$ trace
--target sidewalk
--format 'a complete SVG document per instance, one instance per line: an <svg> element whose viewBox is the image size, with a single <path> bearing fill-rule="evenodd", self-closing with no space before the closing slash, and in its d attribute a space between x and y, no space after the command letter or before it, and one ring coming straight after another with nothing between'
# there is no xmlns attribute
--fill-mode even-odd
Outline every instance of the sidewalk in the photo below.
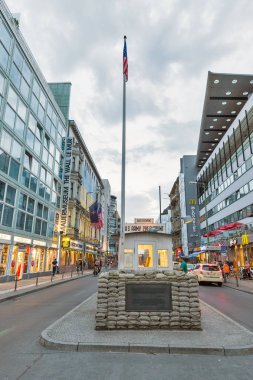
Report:
<svg viewBox="0 0 253 380"><path fill-rule="evenodd" d="M229 277L226 282L223 283L223 286L225 286L233 288L239 291L247 292L248 293L253 294L253 280L247 280L249 279L240 280L238 277L238 285L237 287L237 282L235 277Z"/></svg>
<svg viewBox="0 0 253 380"><path fill-rule="evenodd" d="M62 351L95 352L126 352L177 354L220 355L228 356L231 355L253 355L253 333L237 323L207 304L201 301L202 325L202 331L169 330L117 330L95 331L95 324L96 302L96 293L43 331L41 335L40 342L45 347Z"/></svg>
<svg viewBox="0 0 253 380"><path fill-rule="evenodd" d="M49 275L45 276L34 277L29 279L23 279L17 281L17 288L15 291L15 281L12 281L4 283L0 283L0 303L5 301L9 299L18 297L22 295L34 292L53 286L69 281L77 279L83 276L87 276L92 274L94 272L91 270L84 270L83 274L82 276L82 272L77 272L61 274L58 274L54 276Z"/></svg>

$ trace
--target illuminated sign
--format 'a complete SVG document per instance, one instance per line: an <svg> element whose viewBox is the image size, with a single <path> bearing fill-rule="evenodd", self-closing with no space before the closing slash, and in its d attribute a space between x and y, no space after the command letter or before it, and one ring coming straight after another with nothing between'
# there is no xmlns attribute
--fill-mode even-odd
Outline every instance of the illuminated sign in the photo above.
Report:
<svg viewBox="0 0 253 380"><path fill-rule="evenodd" d="M11 236L9 235L0 233L0 239L3 240L11 240Z"/></svg>
<svg viewBox="0 0 253 380"><path fill-rule="evenodd" d="M192 206L196 205L196 199L193 198L188 200L189 205L194 205Z"/></svg>
<svg viewBox="0 0 253 380"><path fill-rule="evenodd" d="M17 236L14 236L14 241L17 242L31 244L31 239L21 237Z"/></svg>
<svg viewBox="0 0 253 380"><path fill-rule="evenodd" d="M46 242L37 240L33 240L33 245L44 246L46 246Z"/></svg>
<svg viewBox="0 0 253 380"><path fill-rule="evenodd" d="M248 237L249 236L245 234L243 235L242 236L242 245L247 245L249 242Z"/></svg>

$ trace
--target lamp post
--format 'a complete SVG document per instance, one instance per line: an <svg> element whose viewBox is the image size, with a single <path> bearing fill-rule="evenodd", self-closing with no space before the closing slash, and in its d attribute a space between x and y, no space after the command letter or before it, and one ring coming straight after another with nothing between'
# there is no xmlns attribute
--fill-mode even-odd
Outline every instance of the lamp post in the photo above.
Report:
<svg viewBox="0 0 253 380"><path fill-rule="evenodd" d="M189 184L196 184L197 186L199 185L203 185L204 189L204 196L205 194L204 200L205 218L206 224L206 228L207 242L207 246L208 248L210 244L209 237L209 232L208 215L207 209L206 192L207 189L206 182L200 181L190 181ZM209 254L209 249L207 251Z"/></svg>

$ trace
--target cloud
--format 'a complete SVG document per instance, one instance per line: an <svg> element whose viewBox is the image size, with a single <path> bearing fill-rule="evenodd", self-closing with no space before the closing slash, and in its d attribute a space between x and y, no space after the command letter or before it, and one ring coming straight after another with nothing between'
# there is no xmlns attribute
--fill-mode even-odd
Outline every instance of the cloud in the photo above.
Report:
<svg viewBox="0 0 253 380"><path fill-rule="evenodd" d="M11 12L21 12L21 29L47 81L72 81L72 88L70 118L75 119L102 178L109 178L113 194L118 195L118 207L120 211L122 109L122 61L123 35L127 34L129 70L129 80L127 84L126 113L126 218L158 216L157 197L158 185L168 194L179 172L179 158L185 154L196 154L208 71L219 72L252 73L252 55L249 44L253 37L252 22L253 2L246 0L211 0L207 2L200 0L158 0L109 0L105 1L91 0L43 0L43 6L35 0L6 0Z"/></svg>

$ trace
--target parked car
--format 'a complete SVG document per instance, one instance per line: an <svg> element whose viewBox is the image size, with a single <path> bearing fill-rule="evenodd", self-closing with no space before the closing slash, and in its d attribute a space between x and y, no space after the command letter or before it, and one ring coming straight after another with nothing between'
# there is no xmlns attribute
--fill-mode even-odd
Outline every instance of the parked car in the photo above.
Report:
<svg viewBox="0 0 253 380"><path fill-rule="evenodd" d="M192 272L194 270L195 266L195 265L191 263L187 263L187 266L188 272Z"/></svg>
<svg viewBox="0 0 253 380"><path fill-rule="evenodd" d="M221 287L224 280L223 278L222 271L219 267L219 266L215 264L201 263L197 263L193 272L197 275L199 284L204 283L202 282L211 283L216 283Z"/></svg>

